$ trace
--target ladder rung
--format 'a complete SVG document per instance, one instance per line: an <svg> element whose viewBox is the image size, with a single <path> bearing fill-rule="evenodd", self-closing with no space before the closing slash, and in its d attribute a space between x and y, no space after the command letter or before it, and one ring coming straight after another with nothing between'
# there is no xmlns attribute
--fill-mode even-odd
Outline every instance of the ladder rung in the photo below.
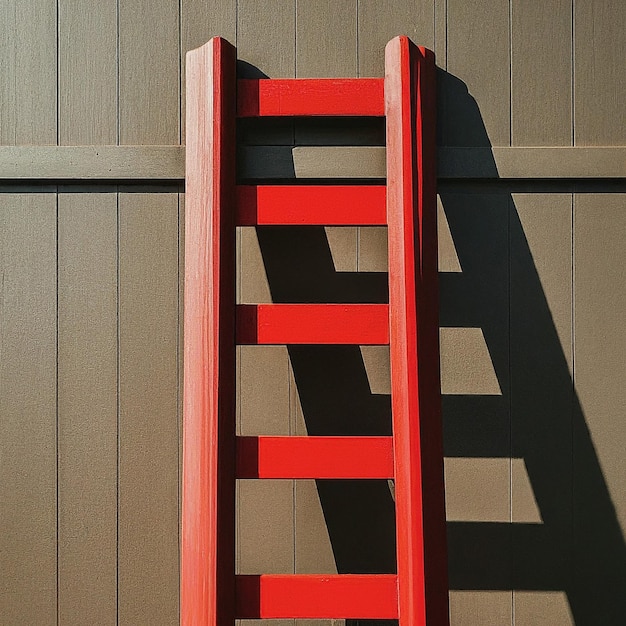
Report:
<svg viewBox="0 0 626 626"><path fill-rule="evenodd" d="M243 345L325 344L380 345L389 343L389 328L388 305L384 304L258 304L258 305L237 305L236 335L237 343Z"/></svg>
<svg viewBox="0 0 626 626"><path fill-rule="evenodd" d="M242 79L237 81L237 116L242 117L279 116L384 116L384 79L366 78L368 79Z"/></svg>
<svg viewBox="0 0 626 626"><path fill-rule="evenodd" d="M368 619L394 619L398 617L397 604L397 576L393 574L367 575L241 575L236 577L236 619L275 619L288 618L328 619L337 618Z"/></svg>
<svg viewBox="0 0 626 626"><path fill-rule="evenodd" d="M393 452L392 437L375 437L371 436L353 437L344 436L338 437L302 437L288 436L278 437L263 436L259 437L237 437L236 478L287 479L386 479L393 478Z"/></svg>
<svg viewBox="0 0 626 626"><path fill-rule="evenodd" d="M246 185L237 187L237 225L242 226L271 225L386 225L386 186L366 186L362 185L340 186L302 186Z"/></svg>

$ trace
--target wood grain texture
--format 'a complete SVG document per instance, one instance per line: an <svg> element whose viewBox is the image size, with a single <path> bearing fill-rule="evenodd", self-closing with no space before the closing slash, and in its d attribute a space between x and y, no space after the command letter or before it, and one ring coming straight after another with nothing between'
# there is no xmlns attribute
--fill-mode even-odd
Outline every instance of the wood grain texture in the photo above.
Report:
<svg viewBox="0 0 626 626"><path fill-rule="evenodd" d="M626 601L620 591L626 574L624 536L626 525L626 500L622 484L626 466L623 453L626 429L622 418L626 398L623 381L626 340L624 329L624 311L626 303L626 279L622 260L624 239L626 235L626 194L575 194L574 203L574 382L580 407L574 405L573 460L574 487L573 494L573 565L571 575L572 592L568 596L576 622L594 620L617 623L626 610ZM593 596L582 592L589 589L593 590Z"/></svg>
<svg viewBox="0 0 626 626"><path fill-rule="evenodd" d="M0 180L11 181L63 180L74 181L183 181L185 173L184 148L173 146L1 146L0 151ZM619 146L604 147L497 147L493 148L443 147L438 148L438 180L461 179L613 179L626 177L626 148ZM292 144L244 146L240 154L239 172L242 179L339 178L385 178L385 148L373 146L300 146L293 149Z"/></svg>
<svg viewBox="0 0 626 626"><path fill-rule="evenodd" d="M387 140L387 204L389 247L389 322L392 395L391 402L393 426L399 621L402 626L430 622L445 625L449 620L446 542L439 358L439 319L435 142L435 68L433 52L416 46L405 37L395 37L385 47L385 93Z"/></svg>
<svg viewBox="0 0 626 626"><path fill-rule="evenodd" d="M357 76L357 18L356 14L357 0L346 0L340 3L329 0L307 0L296 4L296 77L303 78L344 77L348 78Z"/></svg>
<svg viewBox="0 0 626 626"><path fill-rule="evenodd" d="M119 144L180 144L180 138L179 5L168 0L129 0L119 4Z"/></svg>
<svg viewBox="0 0 626 626"><path fill-rule="evenodd" d="M397 601L397 576L388 574L374 575L298 575L294 576L268 575L254 576L246 575L237 577L237 616L247 618L327 618L340 617L384 619L396 618L398 614Z"/></svg>
<svg viewBox="0 0 626 626"><path fill-rule="evenodd" d="M238 478L285 479L393 479L393 447L391 437L272 437L263 436L259 437L237 437L237 460L236 469Z"/></svg>
<svg viewBox="0 0 626 626"><path fill-rule="evenodd" d="M178 621L178 466L177 378L178 290L178 203L176 194L136 194L120 194L119 201L119 500L119 564L118 618L120 624L150 623L168 625Z"/></svg>
<svg viewBox="0 0 626 626"><path fill-rule="evenodd" d="M0 198L0 265L2 273L0 331L1 358L0 363L0 499L0 525L3 529L0 541L0 564L3 580L0 590L1 619L5 624L51 626L57 623L57 527L56 452L57 430L56 405L56 201L55 193L30 193L21 195L3 194Z"/></svg>
<svg viewBox="0 0 626 626"><path fill-rule="evenodd" d="M537 4L531 0L514 0L511 4L511 145L545 146L572 145L572 0L551 0Z"/></svg>
<svg viewBox="0 0 626 626"><path fill-rule="evenodd" d="M59 193L58 365L58 417L59 593L59 622L68 624L91 623L115 624L117 619L117 287L117 194Z"/></svg>
<svg viewBox="0 0 626 626"><path fill-rule="evenodd" d="M323 225L327 224L342 225L366 224L371 225L386 225L385 186L336 185L330 186L300 186L258 185L258 186L237 186L237 224L242 226L259 225Z"/></svg>
<svg viewBox="0 0 626 626"><path fill-rule="evenodd" d="M117 38L117 0L105 0L95 4L85 0L61 0L58 4L58 40L59 56L58 73L59 95L59 145L114 144L118 143L117 114L117 65L118 61Z"/></svg>
<svg viewBox="0 0 626 626"><path fill-rule="evenodd" d="M2 61L2 76L0 80L0 145L27 145L38 144L53 145L57 143L57 92L56 69L57 41L56 4L44 0L28 0L21 2L4 2L0 8L0 57Z"/></svg>
<svg viewBox="0 0 626 626"><path fill-rule="evenodd" d="M419 0L411 2L404 1L391 4L377 0L358 0L358 75L362 77L384 75L384 48L388 41L398 35L405 35L418 45L434 49L434 0Z"/></svg>
<svg viewBox="0 0 626 626"><path fill-rule="evenodd" d="M267 0L261 3L254 0L237 0L237 39L238 59L246 63L250 63L252 67L240 67L240 74L252 78L252 74L262 73L271 78L293 78L295 74L295 40L296 4L295 0Z"/></svg>
<svg viewBox="0 0 626 626"><path fill-rule="evenodd" d="M185 90L186 78L186 56L187 52L201 46L214 36L221 36L235 45L237 40L237 13L242 1L234 0L180 0L180 55L181 77L180 108L181 124L180 142L182 143L185 136L185 120L186 98Z"/></svg>
<svg viewBox="0 0 626 626"><path fill-rule="evenodd" d="M236 342L243 345L282 344L325 344L382 345L389 342L388 314L388 305L372 304L261 304L259 305L238 305L236 312Z"/></svg>
<svg viewBox="0 0 626 626"><path fill-rule="evenodd" d="M442 122L444 145L457 146L474 146L490 144L496 146L510 146L509 14L509 0L486 0L480 4L468 3L463 0L448 0L447 69L446 83L442 87L442 94L445 99Z"/></svg>
<svg viewBox="0 0 626 626"><path fill-rule="evenodd" d="M235 145L236 49L224 39L215 37L201 47L188 53L186 153L188 164L185 209L185 368L184 373L181 595L181 622L212 626L234 620L235 522L235 435L236 427L234 315L235 296Z"/></svg>
<svg viewBox="0 0 626 626"><path fill-rule="evenodd" d="M521 467L527 475L527 485L519 481L519 470L512 473L511 496L511 519L516 524L538 517L544 533L552 539L549 559L541 541L513 531L511 544L514 582L513 598L516 616L518 601L524 606L524 596L519 597L517 589L526 587L521 581L529 577L529 571L551 567L561 572L564 580L572 567L572 451L574 397L571 374L572 358L572 194L534 194L513 194L514 207L510 224L510 395L512 456L523 459ZM527 564L529 554L533 554L530 569Z"/></svg>
<svg viewBox="0 0 626 626"><path fill-rule="evenodd" d="M626 66L623 61L626 56L626 5L619 0L590 0L575 3L574 16L574 145L624 145L626 141L626 109L623 104L626 99Z"/></svg>

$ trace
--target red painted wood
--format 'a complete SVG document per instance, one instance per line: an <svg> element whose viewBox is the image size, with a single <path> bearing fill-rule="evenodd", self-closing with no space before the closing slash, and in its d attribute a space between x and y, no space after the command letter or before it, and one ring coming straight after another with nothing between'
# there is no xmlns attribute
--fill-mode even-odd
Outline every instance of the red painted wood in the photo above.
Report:
<svg viewBox="0 0 626 626"><path fill-rule="evenodd" d="M369 79L242 79L237 82L237 116L242 117L275 116L384 116L384 80L371 78Z"/></svg>
<svg viewBox="0 0 626 626"><path fill-rule="evenodd" d="M235 124L235 49L222 38L213 38L207 44L187 54L187 87L185 243L184 378L181 574L181 624L185 626L220 626L234 621L234 495L235 421L234 272Z"/></svg>
<svg viewBox="0 0 626 626"><path fill-rule="evenodd" d="M407 37L397 37L387 44L385 55L385 91L387 126L387 208L389 231L390 347L395 467L399 609L400 626L442 626L448 624L448 602L440 390L439 371L435 151L435 67L433 52L415 46Z"/></svg>
<svg viewBox="0 0 626 626"><path fill-rule="evenodd" d="M281 575L237 576L236 587L237 602L236 611L237 618L257 618L266 619L299 618L319 619L330 618L375 619L393 619L397 617L397 584L395 575Z"/></svg>
<svg viewBox="0 0 626 626"><path fill-rule="evenodd" d="M261 304L257 305L237 305L236 335L238 344L246 345L277 344L329 344L382 345L387 344L389 339L389 328L388 305L382 304Z"/></svg>
<svg viewBox="0 0 626 626"><path fill-rule="evenodd" d="M276 437L237 437L236 478L289 479L388 479L393 478L393 446L391 437L296 437L292 436Z"/></svg>
<svg viewBox="0 0 626 626"><path fill-rule="evenodd" d="M237 186L237 225L242 226L269 225L386 225L386 186L333 185L329 186L284 186L261 185L257 186Z"/></svg>

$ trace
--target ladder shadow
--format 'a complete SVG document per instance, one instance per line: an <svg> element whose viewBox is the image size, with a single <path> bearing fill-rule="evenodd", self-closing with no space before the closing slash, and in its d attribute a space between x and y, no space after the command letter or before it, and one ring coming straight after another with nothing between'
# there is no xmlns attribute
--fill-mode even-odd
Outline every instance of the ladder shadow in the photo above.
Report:
<svg viewBox="0 0 626 626"><path fill-rule="evenodd" d="M564 353L513 196L514 191L538 192L536 188L520 183L490 183L490 189L478 184L455 182L440 185L440 196L463 273L440 275L440 326L481 327L503 396L443 396L445 456L523 458L542 524L448 522L450 589L487 590L565 591L576 625L622 624L626 611L626 545ZM442 70L438 76L440 97L443 102L443 132L454 139L454 145L490 146L479 107L461 80ZM575 187L560 183L540 192L574 193ZM494 159L486 165L498 177Z"/></svg>
<svg viewBox="0 0 626 626"><path fill-rule="evenodd" d="M502 181L483 186L469 182L447 182L438 188L463 273L440 275L440 325L482 328L502 396L456 395L443 397L444 453L450 457L523 458L542 523L448 522L450 588L456 590L496 590L565 591L576 625L621 624L626 614L626 545L543 289L512 195L520 186ZM309 435L386 435L391 433L390 398L371 393L361 352L356 346L289 346L289 354ZM387 302L386 274L336 272L323 227L266 227L256 229L273 302ZM317 488L339 573L395 572L395 511L387 481L317 481ZM490 146L478 105L459 79L440 69L438 76L441 125L456 145ZM398 623L392 620L346 620L349 626ZM561 184L546 191L572 192ZM484 165L497 175L494 159Z"/></svg>

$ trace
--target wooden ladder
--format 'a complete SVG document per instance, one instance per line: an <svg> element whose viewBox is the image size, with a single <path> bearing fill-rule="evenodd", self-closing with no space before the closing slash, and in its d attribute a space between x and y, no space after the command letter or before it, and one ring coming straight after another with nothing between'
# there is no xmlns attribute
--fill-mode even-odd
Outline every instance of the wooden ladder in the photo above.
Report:
<svg viewBox="0 0 626 626"><path fill-rule="evenodd" d="M448 625L448 603L439 366L435 152L435 69L433 53L399 36L388 43L385 53L385 79L350 79L236 80L236 49L220 37L187 54L183 491L182 496L181 623L186 626L226 626L241 618L341 618L398 619L400 626ZM325 575L235 575L235 483L237 478L278 479L391 479L395 480L397 574ZM393 437L237 437L235 433L235 353L237 344L390 344ZM389 304L235 304L235 227L267 225L388 225L389 248ZM341 185L285 186L273 185L237 186L235 172L235 119L260 116L386 116L387 186Z"/></svg>

